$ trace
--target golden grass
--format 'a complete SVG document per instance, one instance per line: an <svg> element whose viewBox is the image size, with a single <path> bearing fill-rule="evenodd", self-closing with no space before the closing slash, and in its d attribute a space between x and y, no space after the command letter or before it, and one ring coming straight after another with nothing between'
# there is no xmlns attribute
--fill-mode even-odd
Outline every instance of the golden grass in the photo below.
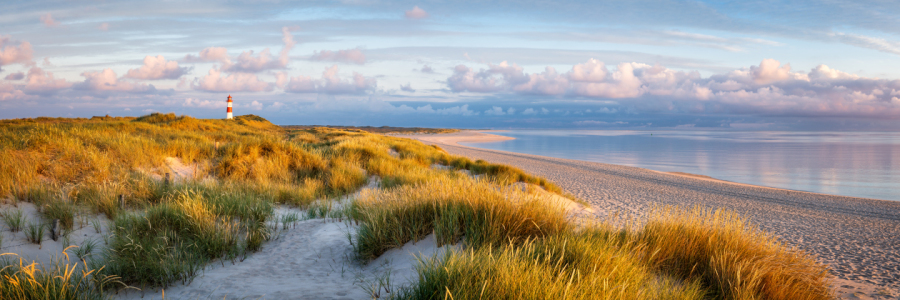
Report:
<svg viewBox="0 0 900 300"><path fill-rule="evenodd" d="M0 254L3 258L0 262L0 299L20 300L43 299L108 299L109 295L105 292L108 288L122 285L116 276L101 275L102 268L96 269L88 267L84 261L71 263L67 251L75 246L64 249L61 255L56 257L46 266L33 261L29 263L21 258L13 260L8 258L17 255L10 253Z"/></svg>
<svg viewBox="0 0 900 300"><path fill-rule="evenodd" d="M422 299L444 298L465 299L556 299L822 299L830 297L825 281L826 269L803 252L788 248L731 213L696 210L661 209L640 227L617 229L606 223L578 224L567 218L564 208L529 192L503 187L521 181L573 199L553 183L512 167L450 155L438 147L410 140L351 130L323 128L283 129L255 116L241 116L231 120L202 120L171 114L154 114L138 118L38 119L0 120L0 196L35 203L46 220L60 219L65 228L80 213L103 213L113 221L108 253L94 256L101 267L82 280L90 285L77 284L67 291L92 299L103 296L103 287L97 290L96 277L141 286L166 286L178 281L187 282L213 260L240 260L268 240L272 229L267 225L276 203L308 208L308 217L337 216L354 218L361 224L352 242L358 258L364 261L434 232L439 245L461 243L465 249L448 252L446 256L422 259L419 282L394 297ZM70 281L69 269L57 268L38 273L21 264L0 271L29 271L1 279L3 286L27 279L53 287ZM369 176L380 176L382 189L362 196L340 212L329 212L330 203L322 200L350 195L367 183ZM172 156L197 169L193 178L165 184L158 176L169 171L166 159ZM4 213L5 223L23 223L14 211ZM124 208L118 200L119 194L126 198ZM462 169L481 178L465 176Z"/></svg>
<svg viewBox="0 0 900 300"><path fill-rule="evenodd" d="M648 261L657 268L683 278L700 280L718 296L725 299L830 299L830 293L826 281L828 274L826 268L802 251L786 246L771 235L755 228L733 212L695 208L691 210L681 210L670 208L658 209L639 233L641 240L647 243L649 250Z"/></svg>
<svg viewBox="0 0 900 300"><path fill-rule="evenodd" d="M827 269L804 252L784 246L772 236L754 228L732 212L696 209L660 208L644 225L618 229L609 223L583 223L577 226L560 206L529 193L500 188L490 181L445 177L421 183L363 194L356 202L356 217L361 223L354 245L358 257L365 260L376 257L385 251L433 233L439 245L462 242L466 250L455 250L442 257L423 259L419 269L419 282L399 294L398 298L421 299L453 298L461 299L831 299L826 281Z"/></svg>

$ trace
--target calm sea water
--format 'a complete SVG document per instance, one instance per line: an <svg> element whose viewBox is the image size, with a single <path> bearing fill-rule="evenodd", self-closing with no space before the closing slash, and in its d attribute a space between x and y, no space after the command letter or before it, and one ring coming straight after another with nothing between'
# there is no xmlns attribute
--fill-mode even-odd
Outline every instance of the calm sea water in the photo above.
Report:
<svg viewBox="0 0 900 300"><path fill-rule="evenodd" d="M580 160L624 165L670 172L675 171L705 175L724 180L772 187L839 195L900 201L900 133L890 132L774 132L690 131L602 131L572 130L517 130L493 133L516 138L515 140L486 143L462 143L474 147Z"/></svg>

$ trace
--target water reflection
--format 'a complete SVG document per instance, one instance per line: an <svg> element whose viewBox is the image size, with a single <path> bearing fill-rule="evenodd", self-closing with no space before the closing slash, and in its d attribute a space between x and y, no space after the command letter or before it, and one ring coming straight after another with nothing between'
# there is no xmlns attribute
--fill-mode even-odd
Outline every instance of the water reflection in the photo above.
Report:
<svg viewBox="0 0 900 300"><path fill-rule="evenodd" d="M513 137L517 140L489 143L468 144L476 147L640 167L662 171L674 171L701 174L732 181L782 188L879 199L900 200L900 133L879 132L766 132L690 131L623 131L534 130L496 133Z"/></svg>

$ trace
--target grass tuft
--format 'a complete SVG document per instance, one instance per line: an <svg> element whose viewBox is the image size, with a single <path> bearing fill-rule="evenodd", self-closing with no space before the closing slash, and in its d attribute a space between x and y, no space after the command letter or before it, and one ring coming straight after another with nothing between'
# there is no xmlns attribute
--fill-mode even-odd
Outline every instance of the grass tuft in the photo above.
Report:
<svg viewBox="0 0 900 300"><path fill-rule="evenodd" d="M14 233L20 231L24 228L27 221L27 217L25 217L21 209L15 208L17 209L8 209L4 212L0 216L2 216L4 222L10 230Z"/></svg>
<svg viewBox="0 0 900 300"><path fill-rule="evenodd" d="M43 241L45 228L45 224L40 222L36 222L34 223L30 223L25 227L24 232L28 241L32 243L40 245Z"/></svg>
<svg viewBox="0 0 900 300"><path fill-rule="evenodd" d="M14 254L0 254L0 256L5 256L0 261L0 277L4 281L0 286L0 299L14 299L18 300L35 299L107 299L111 297L105 292L110 288L123 286L116 276L108 276L100 275L102 269L94 269L77 262L71 263L66 248L61 255L54 258L46 265L42 265L35 262L27 263L22 257L15 260L10 259Z"/></svg>

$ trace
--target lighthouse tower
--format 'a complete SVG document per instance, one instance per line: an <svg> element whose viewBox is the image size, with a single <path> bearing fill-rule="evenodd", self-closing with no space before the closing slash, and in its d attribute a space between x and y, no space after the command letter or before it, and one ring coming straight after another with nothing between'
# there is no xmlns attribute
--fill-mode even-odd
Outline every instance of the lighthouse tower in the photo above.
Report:
<svg viewBox="0 0 900 300"><path fill-rule="evenodd" d="M232 97L229 95L227 99L227 110L226 119L233 119L232 107L233 105Z"/></svg>

